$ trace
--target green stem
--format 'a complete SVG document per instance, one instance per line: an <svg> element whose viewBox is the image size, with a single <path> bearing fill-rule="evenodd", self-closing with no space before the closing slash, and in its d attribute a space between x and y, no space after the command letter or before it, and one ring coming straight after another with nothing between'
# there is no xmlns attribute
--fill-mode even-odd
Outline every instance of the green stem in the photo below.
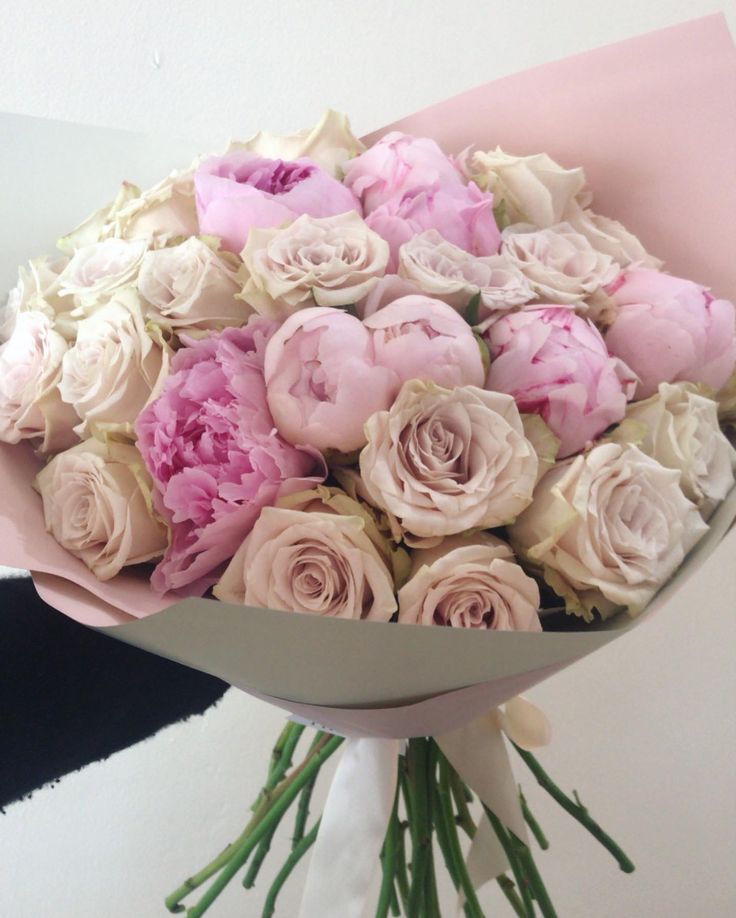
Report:
<svg viewBox="0 0 736 918"><path fill-rule="evenodd" d="M511 841L520 860L524 865L533 895L539 905L543 918L557 918L556 912L553 906L530 850L525 844L512 833L509 833Z"/></svg>
<svg viewBox="0 0 736 918"><path fill-rule="evenodd" d="M292 842L292 849L298 844L304 836L312 795L317 777L316 775L303 789L300 794L298 804L293 837ZM311 754L323 735L320 731L314 738L309 750L309 754Z"/></svg>
<svg viewBox="0 0 736 918"><path fill-rule="evenodd" d="M406 859L405 842L405 834L408 824L403 822L399 822L399 829L397 842L396 861L396 879L399 893L404 911L408 911L409 891L409 883Z"/></svg>
<svg viewBox="0 0 736 918"><path fill-rule="evenodd" d="M424 738L410 738L407 755L408 783L411 810L410 815L410 826L412 837L412 860L411 883L408 907L408 918L423 918L424 895L426 890L425 879L428 868L429 846L431 842L431 828L429 817L427 794L427 761L428 741Z"/></svg>
<svg viewBox="0 0 736 918"><path fill-rule="evenodd" d="M542 767L534 755L516 745L512 744L540 785L556 802L588 831L617 861L622 871L629 874L635 870L635 866L619 846L601 827L589 814L576 795L576 800L572 800L556 785Z"/></svg>
<svg viewBox="0 0 736 918"><path fill-rule="evenodd" d="M394 889L394 879L396 868L396 854L398 826L398 789L397 791L381 857L382 869L383 873L376 914L376 918L387 918Z"/></svg>
<svg viewBox="0 0 736 918"><path fill-rule="evenodd" d="M396 883L392 884L390 906L391 914L396 918L400 918L401 914L401 909L399 904L399 900Z"/></svg>
<svg viewBox="0 0 736 918"><path fill-rule="evenodd" d="M525 918L526 913L524 905L517 892L514 882L505 874L502 874L495 879L518 918Z"/></svg>
<svg viewBox="0 0 736 918"><path fill-rule="evenodd" d="M435 822L439 842L447 867L456 889L461 890L465 899L464 911L467 918L483 918L483 913L468 873L460 843L452 804L451 785L456 772L449 765L446 759L440 753L439 760L439 778L435 788L436 807L435 812Z"/></svg>
<svg viewBox="0 0 736 918"><path fill-rule="evenodd" d="M281 817L301 789L316 773L343 741L343 737L330 737L326 735L312 754L275 788L269 800L264 800L239 838L205 869L187 881L166 899L166 904L170 911L182 911L180 901L217 871L222 871L199 902L188 911L189 918L197 918L202 915L245 862L251 851L270 830L275 821Z"/></svg>
<svg viewBox="0 0 736 918"><path fill-rule="evenodd" d="M261 867L265 858L269 852L273 837L278 827L280 820L273 827L269 833L263 838L259 844L252 861L243 879L242 884L244 888L249 889L253 887Z"/></svg>
<svg viewBox="0 0 736 918"><path fill-rule="evenodd" d="M303 837L290 853L286 862L277 875L266 897L262 914L262 918L271 918L275 910L276 900L284 884L297 864L314 842L319 830L320 821L318 820L307 835Z"/></svg>
<svg viewBox="0 0 736 918"><path fill-rule="evenodd" d="M435 791L438 762L437 754L439 750L433 740L427 739L426 776L426 796L428 816L428 833L427 855L428 863L425 875L425 906L428 918L441 918L434 859L433 830L436 816L435 812L436 802Z"/></svg>
<svg viewBox="0 0 736 918"><path fill-rule="evenodd" d="M530 810L525 797L520 787L519 789L519 796L522 814L529 828L536 840L542 850L548 850L550 844L535 817Z"/></svg>
<svg viewBox="0 0 736 918"><path fill-rule="evenodd" d="M511 867L523 903L525 918L534 918L535 914L533 902L530 894L528 881L524 871L524 866L520 861L508 833L503 825L493 812L484 805L484 810L503 848Z"/></svg>
<svg viewBox="0 0 736 918"><path fill-rule="evenodd" d="M275 748L271 766L265 787L266 794L271 792L280 782L291 765L294 752L297 744L305 728L302 724L291 723L289 731L281 747Z"/></svg>
<svg viewBox="0 0 736 918"><path fill-rule="evenodd" d="M472 800L472 796L469 792L459 775L454 769L451 769L450 785L457 812L457 823L471 840L475 835L477 828L468 807L468 803Z"/></svg>

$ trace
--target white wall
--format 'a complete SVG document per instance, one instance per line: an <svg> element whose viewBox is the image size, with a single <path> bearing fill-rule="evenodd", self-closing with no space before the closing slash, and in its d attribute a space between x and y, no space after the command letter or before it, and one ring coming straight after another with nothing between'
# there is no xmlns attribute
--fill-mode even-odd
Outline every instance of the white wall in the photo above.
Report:
<svg viewBox="0 0 736 918"><path fill-rule="evenodd" d="M326 104L351 111L356 130L361 133L428 103L505 73L720 8L720 4L696 0L662 0L655 5L627 0L558 0L553 4L476 0L346 3L327 0L249 3L244 0L50 3L28 0L24 4L2 5L3 78L0 82L0 110L141 130L168 130L192 138L193 145L219 147L229 134L245 136L261 127L289 130L312 122ZM555 741L542 758L565 787L578 789L593 813L625 846L640 868L629 878L573 823L529 783L529 798L553 844L540 861L561 918L716 917L736 913L736 783L733 776L736 747L734 646L736 635L735 533L684 591L676 607L530 693L552 718ZM162 897L240 831L282 715L232 690L215 709L37 793L0 816L0 911L11 918L154 918L163 914ZM247 895L236 882L211 913L226 918L259 916L263 889ZM280 916L295 915L299 880L284 892ZM499 904L494 892L484 901Z"/></svg>

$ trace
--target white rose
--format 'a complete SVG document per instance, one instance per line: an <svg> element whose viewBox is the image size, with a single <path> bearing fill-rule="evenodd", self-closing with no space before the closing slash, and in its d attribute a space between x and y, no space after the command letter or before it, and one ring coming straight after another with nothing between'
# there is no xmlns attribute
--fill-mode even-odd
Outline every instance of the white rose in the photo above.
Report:
<svg viewBox="0 0 736 918"><path fill-rule="evenodd" d="M510 523L531 501L538 465L537 456L524 434L520 416L513 397L468 386L449 390L424 381L414 380L405 383L390 410L376 413L366 423L367 446L360 453L360 468L366 489L374 503L395 517L409 537L432 539L477 528L492 528Z"/></svg>
<svg viewBox="0 0 736 918"><path fill-rule="evenodd" d="M92 423L107 429L114 428L129 433L137 416L148 401L157 393L168 372L170 351L160 337L147 332L137 293L129 287L118 292L113 299L79 322L76 343L64 354L62 375L58 386L63 400L72 405L83 422L77 429L84 436Z"/></svg>
<svg viewBox="0 0 736 918"><path fill-rule="evenodd" d="M263 509L253 529L233 558L214 591L215 596L222 601L274 609L343 618L389 621L397 607L392 579L386 564L365 532L365 521L360 517L268 507Z"/></svg>
<svg viewBox="0 0 736 918"><path fill-rule="evenodd" d="M515 562L512 550L501 540L489 535L480 535L473 537L454 536L444 540L437 548L412 552L412 574L398 594L400 623L407 623L498 630L542 631L538 613L540 598L538 584Z"/></svg>
<svg viewBox="0 0 736 918"><path fill-rule="evenodd" d="M73 296L82 312L108 300L116 290L135 281L147 248L145 240L129 241L111 238L82 247L76 251L58 278L59 290L63 296Z"/></svg>
<svg viewBox="0 0 736 918"><path fill-rule="evenodd" d="M150 508L150 491L141 457L135 447L118 444L111 446L111 452L99 441L92 439L80 443L55 457L37 476L36 485L42 497L47 529L62 547L83 561L100 580L107 580L113 577L125 566L149 561L162 555L167 545L167 530L152 514Z"/></svg>
<svg viewBox="0 0 736 918"><path fill-rule="evenodd" d="M9 293L4 307L0 313L0 342L6 341L12 334L18 314L24 311L41 311L53 321L61 313L74 308L74 300L62 296L59 291L59 276L67 264L68 259L44 256L30 261L27 268L23 266L19 267L18 281ZM61 327L56 330L63 334Z"/></svg>
<svg viewBox="0 0 736 918"><path fill-rule="evenodd" d="M524 226L512 226L503 232L501 251L526 277L539 299L546 303L561 304L578 304L599 291L601 287L612 282L621 270L611 257L595 250L584 236L577 232L566 222L549 228L540 230Z"/></svg>
<svg viewBox="0 0 736 918"><path fill-rule="evenodd" d="M567 218L568 210L584 188L585 178L582 168L565 169L545 153L522 157L510 155L498 148L494 151L468 153L461 157L460 165L466 176L485 190L491 191L494 196L494 206L503 208L509 223L529 223L542 229L561 222Z"/></svg>
<svg viewBox="0 0 736 918"><path fill-rule="evenodd" d="M352 134L347 116L331 110L327 110L318 124L313 129L304 129L292 135L281 136L260 132L247 142L233 142L228 150L242 149L253 152L267 158L290 160L307 157L333 176L342 178L342 167L345 162L365 150L364 145Z"/></svg>
<svg viewBox="0 0 736 918"><path fill-rule="evenodd" d="M716 402L699 393L696 386L686 383L661 383L656 394L645 400L631 404L627 411L627 419L636 422L639 429L636 444L641 450L668 468L679 470L681 477L681 486L686 497L699 506L704 514L709 514L734 485L734 468L736 464L736 452L720 429ZM626 431L625 424L619 430Z"/></svg>
<svg viewBox="0 0 736 918"><path fill-rule="evenodd" d="M608 443L597 446L587 453L561 463L545 475L536 488L532 505L520 516L511 529L511 542L522 556L543 568L546 581L566 602L568 611L592 621L594 608L605 618L621 607L627 607L630 616L640 612L669 577L676 571L687 553L708 529L697 509L681 492L679 471L666 468L634 446Z"/></svg>
<svg viewBox="0 0 736 918"><path fill-rule="evenodd" d="M385 271L389 256L389 244L369 228L355 211L322 219L304 215L283 229L251 229L242 255L243 265L239 273L243 286L241 297L262 315L283 319L304 306L343 306L353 304L365 297Z"/></svg>
<svg viewBox="0 0 736 918"><path fill-rule="evenodd" d="M649 254L637 237L630 232L618 221L595 213L588 208L583 208L576 201L568 210L565 219L575 231L586 237L593 248L602 253L609 256L623 268L633 264L658 269L664 264L661 260Z"/></svg>
<svg viewBox="0 0 736 918"><path fill-rule="evenodd" d="M399 275L416 284L422 292L447 303L462 314L473 296L480 294L478 318L481 322L493 316L530 301L535 295L529 283L516 266L503 256L498 255L477 257L445 240L437 230L431 229L415 236L400 247L399 254Z"/></svg>
<svg viewBox="0 0 736 918"><path fill-rule="evenodd" d="M0 440L14 444L24 439L40 439L43 453L67 448L78 440L72 428L80 420L71 407L62 402L57 386L61 375L62 361L68 346L63 337L53 329L51 320L43 312L29 311L18 315L12 335L0 348Z"/></svg>
<svg viewBox="0 0 736 918"><path fill-rule="evenodd" d="M193 176L199 162L198 158L186 170L176 170L144 193L136 186L128 182L123 183L114 201L94 213L57 243L62 252L71 255L78 249L111 237L129 240L144 239L155 247L165 246L172 239L196 235L199 231L194 192Z"/></svg>
<svg viewBox="0 0 736 918"><path fill-rule="evenodd" d="M252 310L236 296L240 290L234 269L199 238L191 237L179 245L147 252L143 259L138 280L138 290L148 304L147 315L155 324L168 329L220 329L225 326L240 326L245 324Z"/></svg>

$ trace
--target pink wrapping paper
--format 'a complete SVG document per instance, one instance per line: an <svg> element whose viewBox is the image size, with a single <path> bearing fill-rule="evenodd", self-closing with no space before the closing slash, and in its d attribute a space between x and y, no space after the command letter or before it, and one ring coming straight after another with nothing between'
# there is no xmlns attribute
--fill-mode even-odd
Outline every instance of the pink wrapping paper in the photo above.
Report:
<svg viewBox="0 0 736 918"><path fill-rule="evenodd" d="M141 575L129 572L103 584L45 533L40 502L29 492L36 469L30 449L0 445L0 561L36 572L36 584L44 600L84 624L103 629L113 636L212 673L253 694L343 733L379 736L423 735L445 731L536 683L633 627L624 615L603 629L567 634L481 634L366 622L331 622L274 611L237 608L209 600L176 601L176 597L156 598ZM471 145L521 154L545 151L567 166L584 165L594 197L594 210L623 221L672 272L710 285L717 295L736 299L736 52L723 16L711 16L583 54L490 83L410 116L364 139L370 142L390 128L433 137L450 153ZM719 543L736 514L736 496L733 492L713 522L713 530L653 605L666 603L681 581Z"/></svg>

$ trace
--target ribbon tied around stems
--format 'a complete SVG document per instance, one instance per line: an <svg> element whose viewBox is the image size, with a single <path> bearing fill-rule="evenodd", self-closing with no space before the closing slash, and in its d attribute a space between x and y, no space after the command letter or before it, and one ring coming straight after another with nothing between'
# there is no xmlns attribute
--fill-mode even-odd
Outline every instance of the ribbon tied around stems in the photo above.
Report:
<svg viewBox="0 0 736 918"><path fill-rule="evenodd" d="M378 870L381 850L392 813L398 780L398 757L403 751L406 740L348 737L327 797L299 911L299 918L362 918L373 880ZM519 695L456 730L434 737L442 752L461 778L505 827L523 841L527 841L526 827L504 737L526 749L547 745L551 737L550 725L542 711ZM485 813L471 844L466 861L467 870L475 890L507 870L509 863ZM457 908L461 912L463 901L461 897Z"/></svg>

